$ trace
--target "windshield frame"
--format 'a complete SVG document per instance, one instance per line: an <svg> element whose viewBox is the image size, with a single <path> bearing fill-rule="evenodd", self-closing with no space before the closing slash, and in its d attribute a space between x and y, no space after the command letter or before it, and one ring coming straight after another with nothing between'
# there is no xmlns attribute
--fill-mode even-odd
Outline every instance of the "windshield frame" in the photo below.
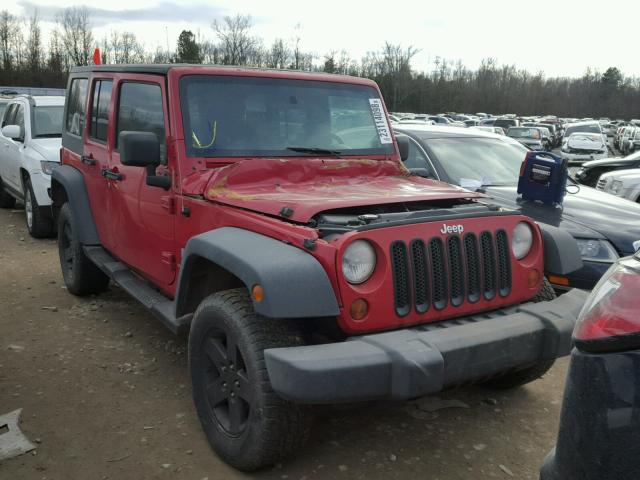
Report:
<svg viewBox="0 0 640 480"><path fill-rule="evenodd" d="M372 128L371 134L376 134L376 138L380 141L380 146L376 148L369 148L341 150L337 147L332 146L320 147L320 149L339 153L340 157L364 157L372 159L389 159L397 156L397 150L393 136L393 132L381 94L375 83L356 79L352 82L344 81L349 77L322 78L318 75L301 74L287 75L257 75L254 71L252 75L187 72L176 77L172 90L178 99L181 117L177 119L177 123L182 131L184 153L186 157L192 159L203 158L210 162L224 162L255 158L295 158L326 155L291 151L288 147L305 148L314 146L317 150L318 145L286 145L286 148L275 150L224 149L218 154L210 149L196 147L191 144L189 132L191 131L188 100L185 90L190 79L206 82L208 77L214 86L217 80L222 83L227 82L231 79L236 79L240 82L253 83L280 83L287 82L291 85L312 88L311 84L316 84L320 88L334 88L339 91L353 88L361 91L368 90L366 98L378 100L383 121L389 134L391 141L387 143L382 142L379 122L375 120L373 111L368 109L365 111L371 115L371 124L362 125L363 128ZM353 129L360 128L356 125Z"/></svg>

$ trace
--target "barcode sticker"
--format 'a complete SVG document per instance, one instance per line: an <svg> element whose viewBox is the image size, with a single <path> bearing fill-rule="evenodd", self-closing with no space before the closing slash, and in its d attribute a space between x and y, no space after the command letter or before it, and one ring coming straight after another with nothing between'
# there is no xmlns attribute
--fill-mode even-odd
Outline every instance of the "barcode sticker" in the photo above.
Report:
<svg viewBox="0 0 640 480"><path fill-rule="evenodd" d="M393 143L393 139L391 133L383 107L381 99L377 98L369 99L369 100L373 116L376 126L381 144L388 144Z"/></svg>

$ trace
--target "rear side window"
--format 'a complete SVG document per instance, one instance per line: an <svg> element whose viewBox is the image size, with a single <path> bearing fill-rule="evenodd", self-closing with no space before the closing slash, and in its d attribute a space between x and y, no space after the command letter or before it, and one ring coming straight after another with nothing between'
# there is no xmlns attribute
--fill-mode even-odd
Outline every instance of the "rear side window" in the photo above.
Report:
<svg viewBox="0 0 640 480"><path fill-rule="evenodd" d="M87 79L79 78L72 81L67 101L68 103L66 121L66 131L70 134L78 136L81 136L84 128L87 95L88 81Z"/></svg>
<svg viewBox="0 0 640 480"><path fill-rule="evenodd" d="M165 151L162 146L165 144L165 131L164 116L162 100L162 91L159 85L155 84L127 82L121 85L120 90L118 106L116 147L118 144L120 131L139 131L155 133L161 145L161 152Z"/></svg>
<svg viewBox="0 0 640 480"><path fill-rule="evenodd" d="M111 99L112 87L112 80L99 80L94 83L93 98L93 103L91 113L89 129L89 137L103 142L107 142L108 128L109 108Z"/></svg>

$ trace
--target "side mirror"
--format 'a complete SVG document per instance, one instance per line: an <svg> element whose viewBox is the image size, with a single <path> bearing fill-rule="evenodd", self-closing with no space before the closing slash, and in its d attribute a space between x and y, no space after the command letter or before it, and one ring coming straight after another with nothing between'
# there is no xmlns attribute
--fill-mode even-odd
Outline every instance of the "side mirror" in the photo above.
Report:
<svg viewBox="0 0 640 480"><path fill-rule="evenodd" d="M118 140L118 144L120 152L120 160L123 165L143 167L155 166L160 165L160 144L155 134L150 132L132 131L122 131L119 135Z"/></svg>
<svg viewBox="0 0 640 480"><path fill-rule="evenodd" d="M171 180L169 176L165 175L156 175L156 167L161 164L160 143L156 135L152 132L130 131L122 131L119 135L118 142L120 153L120 160L123 165L130 166L145 167L147 171L146 182L148 186L158 187L167 190L171 187Z"/></svg>
<svg viewBox="0 0 640 480"><path fill-rule="evenodd" d="M17 140L19 141L23 140L23 136L21 127L17 125L7 125L2 128L2 135L13 140Z"/></svg>
<svg viewBox="0 0 640 480"><path fill-rule="evenodd" d="M408 159L409 155L410 142L408 136L398 136L396 138L401 159L404 163Z"/></svg>

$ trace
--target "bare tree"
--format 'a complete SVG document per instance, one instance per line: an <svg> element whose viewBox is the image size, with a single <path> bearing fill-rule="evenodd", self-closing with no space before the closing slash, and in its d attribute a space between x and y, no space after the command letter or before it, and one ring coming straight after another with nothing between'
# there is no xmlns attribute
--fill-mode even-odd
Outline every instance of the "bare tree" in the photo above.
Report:
<svg viewBox="0 0 640 480"><path fill-rule="evenodd" d="M6 72L10 72L16 69L20 60L20 53L21 35L19 19L7 10L3 10L0 14L0 60L2 65L2 69Z"/></svg>
<svg viewBox="0 0 640 480"><path fill-rule="evenodd" d="M109 54L110 63L121 64L141 63L145 57L144 49L137 39L134 33L125 31L124 32L112 31L110 35L108 46L110 55Z"/></svg>
<svg viewBox="0 0 640 480"><path fill-rule="evenodd" d="M32 74L37 74L41 69L43 57L42 47L41 32L37 11L34 12L29 21L29 36L27 42L27 59L26 66Z"/></svg>
<svg viewBox="0 0 640 480"><path fill-rule="evenodd" d="M251 15L238 15L233 17L229 16L225 16L222 22L214 21L212 27L220 42L221 63L229 65L247 65L257 45L257 39L250 34L252 24Z"/></svg>
<svg viewBox="0 0 640 480"><path fill-rule="evenodd" d="M88 65L93 53L93 44L94 44L89 11L86 6L65 8L58 16L56 20L61 30L61 37L64 48L69 60L72 65Z"/></svg>
<svg viewBox="0 0 640 480"><path fill-rule="evenodd" d="M275 39L268 53L266 63L267 67L272 68L284 69L288 68L289 63L291 55L289 50L286 44L283 39Z"/></svg>

